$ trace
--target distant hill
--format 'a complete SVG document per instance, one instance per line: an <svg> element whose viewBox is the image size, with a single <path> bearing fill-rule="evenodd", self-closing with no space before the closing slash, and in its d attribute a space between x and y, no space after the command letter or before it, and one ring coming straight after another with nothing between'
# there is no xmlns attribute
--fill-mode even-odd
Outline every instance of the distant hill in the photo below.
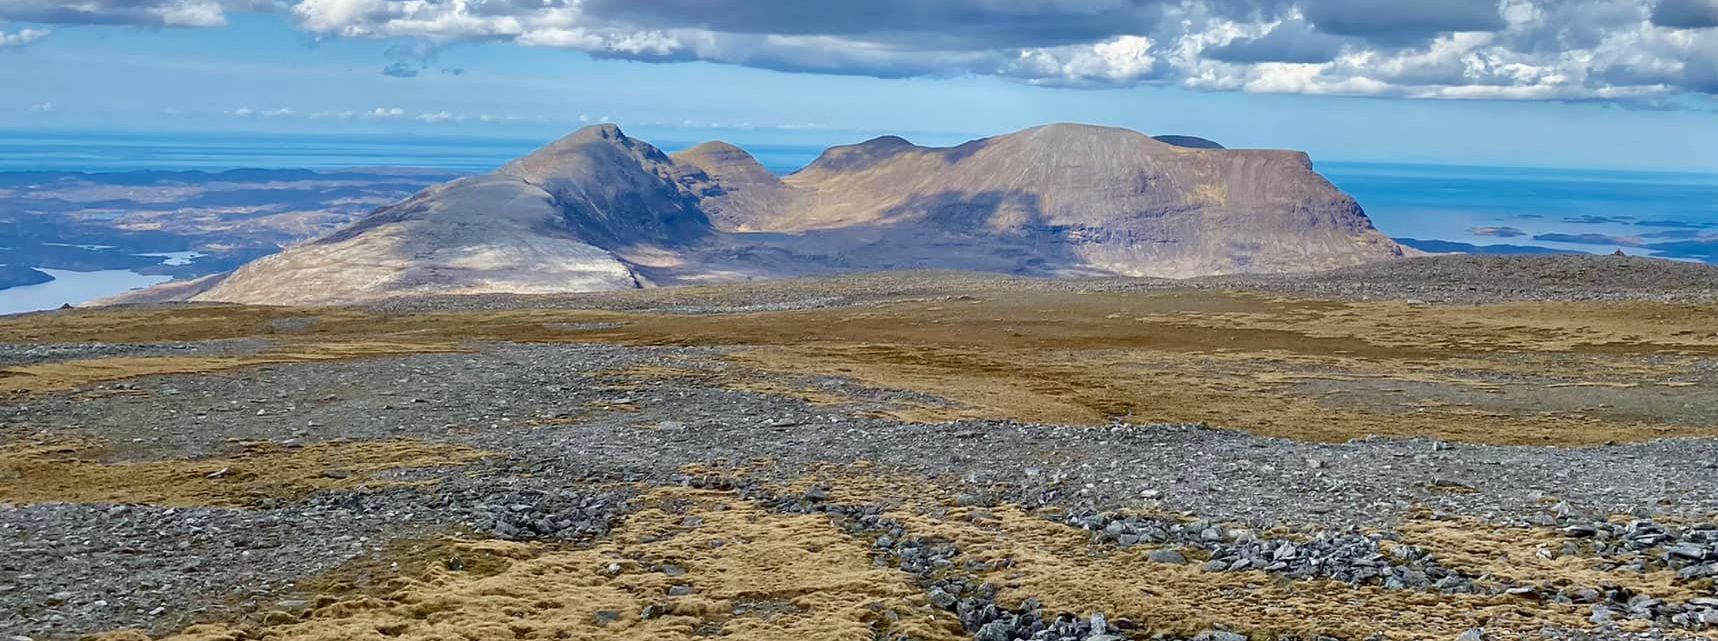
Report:
<svg viewBox="0 0 1718 641"><path fill-rule="evenodd" d="M1482 255L1582 255L1584 252L1529 245L1503 244L1494 244L1480 245L1451 241L1397 237L1392 239L1403 246L1431 253L1460 253Z"/></svg>
<svg viewBox="0 0 1718 641"><path fill-rule="evenodd" d="M8 265L0 265L0 290L16 287L46 283L55 280L52 275L29 267Z"/></svg>
<svg viewBox="0 0 1718 641"><path fill-rule="evenodd" d="M905 268L950 268L1045 276L1101 274L1168 277L1317 270L1398 258L1403 249L1374 229L1358 204L1313 171L1307 155L1290 151L1242 150L1176 145L1123 129L1058 123L944 148L922 147L893 135L828 149L807 168L777 178L739 147L713 141L670 156L608 124L583 129L489 175L454 180L382 209L350 226L192 287L148 290L127 300L159 298L264 303L330 303L420 294L569 292Z"/></svg>

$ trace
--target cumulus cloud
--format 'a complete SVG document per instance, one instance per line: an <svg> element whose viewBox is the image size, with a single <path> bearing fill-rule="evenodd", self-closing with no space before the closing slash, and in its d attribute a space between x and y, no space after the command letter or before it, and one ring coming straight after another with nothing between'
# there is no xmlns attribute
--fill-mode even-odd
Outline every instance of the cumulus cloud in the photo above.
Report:
<svg viewBox="0 0 1718 641"><path fill-rule="evenodd" d="M48 31L35 29L23 29L16 32L9 33L4 31L0 31L0 49L25 46L48 35Z"/></svg>
<svg viewBox="0 0 1718 641"><path fill-rule="evenodd" d="M27 111L34 113L47 113L55 111L55 107L53 103L39 103L28 106Z"/></svg>
<svg viewBox="0 0 1718 641"><path fill-rule="evenodd" d="M1711 54L1718 42L1718 0L1065 0L875 0L865 3L812 3L747 0L299 0L291 12L302 29L327 37L411 39L413 50L390 53L392 76L427 69L438 46L456 41L482 41L577 50L596 57L663 62L699 60L786 71L897 77L981 74L1045 85L1097 87L1155 83L1213 90L1478 99L1637 100L1686 92L1718 93L1718 68Z"/></svg>
<svg viewBox="0 0 1718 641"><path fill-rule="evenodd" d="M216 0L4 0L0 5L0 19L51 24L113 24L176 27L215 27L227 24L223 3ZM238 8L257 9L264 6L249 2L237 2Z"/></svg>
<svg viewBox="0 0 1718 641"><path fill-rule="evenodd" d="M1643 104L1686 93L1718 94L1718 0L870 0L866 2L787 2L780 0L0 0L0 19L52 24L220 25L231 11L284 8L300 28L320 37L390 39L383 74L409 78L434 70L438 50L454 42L493 42L573 50L596 57L656 62L704 61L784 71L885 77L990 75L1039 85L1101 87L1161 84L1208 90L1473 99L1622 100ZM42 37L39 31L0 34L0 46L13 46Z"/></svg>

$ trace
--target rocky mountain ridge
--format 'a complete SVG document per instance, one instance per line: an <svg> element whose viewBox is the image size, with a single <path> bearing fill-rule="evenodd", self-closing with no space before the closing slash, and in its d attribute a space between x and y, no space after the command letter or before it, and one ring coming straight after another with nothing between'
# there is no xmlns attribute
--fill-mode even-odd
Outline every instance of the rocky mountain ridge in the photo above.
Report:
<svg viewBox="0 0 1718 641"><path fill-rule="evenodd" d="M1373 228L1358 204L1315 172L1307 155L1292 151L1232 150L1192 137L1153 138L1130 130L1074 124L1048 125L944 148L922 147L894 135L828 149L812 164L788 176L776 177L742 148L714 141L671 155L606 124L586 128L488 174L438 185L336 232L200 283L142 291L126 300L193 300L289 304L341 303L417 294L572 292L906 268L964 269L1040 276L1099 275L1178 277L1319 270L1399 258L1404 250Z"/></svg>

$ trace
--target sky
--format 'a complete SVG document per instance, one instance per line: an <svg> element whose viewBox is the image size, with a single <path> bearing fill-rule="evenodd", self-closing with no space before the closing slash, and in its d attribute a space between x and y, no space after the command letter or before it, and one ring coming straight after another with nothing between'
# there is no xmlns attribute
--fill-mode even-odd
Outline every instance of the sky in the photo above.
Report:
<svg viewBox="0 0 1718 641"><path fill-rule="evenodd" d="M1299 148L1322 160L1638 169L1718 172L1718 0L618 0L0 0L0 130L89 131L347 133L551 139L587 124L609 121L646 140L723 139L742 144L836 144L892 132L924 144L948 144L1049 122L1076 121L1212 138L1231 147Z"/></svg>

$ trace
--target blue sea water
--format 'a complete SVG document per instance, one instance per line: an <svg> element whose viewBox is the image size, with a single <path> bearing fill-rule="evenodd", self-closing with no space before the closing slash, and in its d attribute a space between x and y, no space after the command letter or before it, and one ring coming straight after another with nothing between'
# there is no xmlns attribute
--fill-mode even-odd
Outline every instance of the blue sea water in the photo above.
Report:
<svg viewBox="0 0 1718 641"><path fill-rule="evenodd" d="M1510 243L1592 252L1650 253L1639 246L1705 235L1718 235L1718 174L1629 171L1318 162L1315 169L1359 201L1379 229L1394 237L1433 239L1482 244ZM1550 235L1587 236L1581 244L1548 239ZM1627 241L1623 243L1598 243L1600 236ZM1471 230L1493 228L1489 234L1477 234Z"/></svg>
<svg viewBox="0 0 1718 641"><path fill-rule="evenodd" d="M49 269L40 270L53 276L54 280L39 284L0 290L0 315L54 309L64 304L78 304L115 295L167 281L169 276L140 274L127 270L73 271Z"/></svg>

